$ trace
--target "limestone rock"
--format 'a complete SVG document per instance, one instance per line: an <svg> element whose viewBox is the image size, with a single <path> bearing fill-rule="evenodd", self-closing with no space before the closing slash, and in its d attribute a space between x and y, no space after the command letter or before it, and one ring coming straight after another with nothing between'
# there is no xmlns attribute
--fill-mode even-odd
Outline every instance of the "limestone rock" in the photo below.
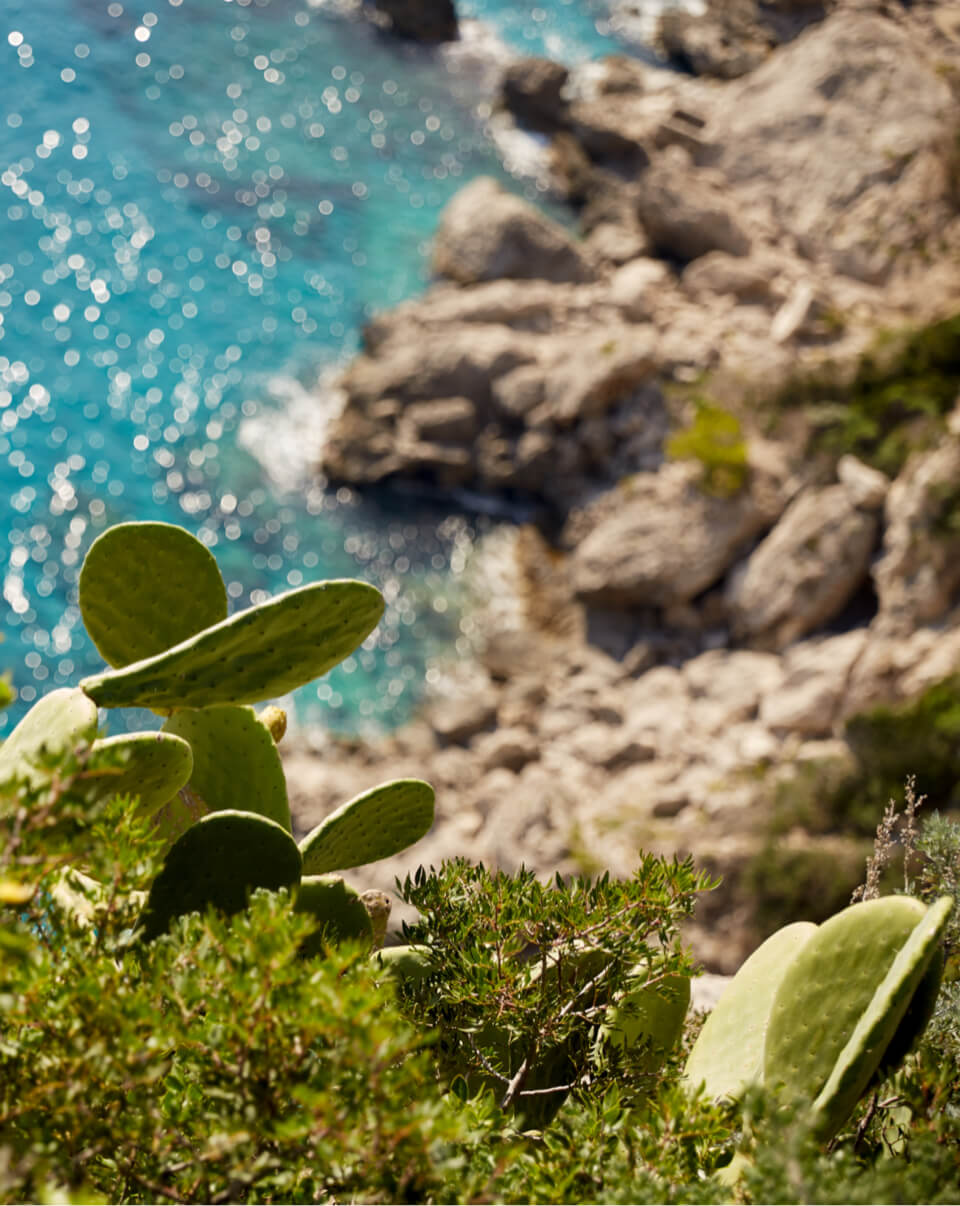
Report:
<svg viewBox="0 0 960 1206"><path fill-rule="evenodd" d="M936 69L935 59L901 22L842 6L822 23L807 30L743 79L733 82L718 95L710 126L711 136L722 149L715 165L743 201L772 202L776 221L810 257L824 256L834 269L871 282L882 280L905 248L933 245L953 209L946 177L930 169L928 154L942 164L941 148L949 134L953 104L948 83Z"/></svg>
<svg viewBox="0 0 960 1206"><path fill-rule="evenodd" d="M524 57L510 64L504 72L501 84L501 101L520 123L533 130L551 132L564 127L567 120L567 105L562 93L570 73L564 65L546 58Z"/></svg>
<svg viewBox="0 0 960 1206"><path fill-rule="evenodd" d="M519 198L509 193L490 177L481 177L462 189L443 211L434 244L433 267L437 275L465 284L505 277L557 281L583 281L590 278L591 271L581 251L562 227Z"/></svg>
<svg viewBox="0 0 960 1206"><path fill-rule="evenodd" d="M877 534L877 516L856 507L845 487L841 485L805 491L788 506L777 524L728 583L727 602L734 633L758 645L779 649L822 625L838 614L866 577Z"/></svg>
<svg viewBox="0 0 960 1206"><path fill-rule="evenodd" d="M817 638L800 643L788 652L783 664L784 678L781 686L762 700L759 714L761 722L776 733L793 733L808 736L829 736L840 718L842 705L851 673L866 644L866 633L862 630L856 630L838 636Z"/></svg>
<svg viewBox="0 0 960 1206"><path fill-rule="evenodd" d="M889 624L908 629L940 617L951 606L960 587L960 441L950 438L932 452L915 454L888 491L883 555L873 570L881 614Z"/></svg>
<svg viewBox="0 0 960 1206"><path fill-rule="evenodd" d="M658 43L668 59L676 66L693 74L732 80L751 71L765 59L769 48L752 30L747 32L725 19L718 6L699 15L679 8L668 9L660 19L657 32Z"/></svg>
<svg viewBox="0 0 960 1206"><path fill-rule="evenodd" d="M702 493L687 465L666 465L656 474L640 474L621 490L620 504L575 547L571 560L574 589L581 600L592 605L626 609L651 605L664 607L689 600L714 583L723 574L746 543L755 535L764 520L748 493L734 498L718 498Z"/></svg>
<svg viewBox="0 0 960 1206"><path fill-rule="evenodd" d="M481 731L492 727L497 715L497 701L495 693L489 690L475 689L469 693L438 702L431 711L430 718L434 731L444 741L455 743L464 743Z"/></svg>
<svg viewBox="0 0 960 1206"><path fill-rule="evenodd" d="M640 219L652 243L662 256L683 261L691 261L718 249L732 256L746 256L752 246L729 193L713 175L693 168L688 155L675 146L664 151L643 175L637 189L637 208Z"/></svg>
<svg viewBox="0 0 960 1206"><path fill-rule="evenodd" d="M537 741L527 729L518 727L500 729L483 735L474 742L476 752L484 768L488 770L503 768L516 772L539 757L539 746Z"/></svg>
<svg viewBox="0 0 960 1206"><path fill-rule="evenodd" d="M414 439L445 444L466 444L475 436L477 427L476 405L468 398L452 398L410 404L404 411L401 421L404 426L408 427Z"/></svg>
<svg viewBox="0 0 960 1206"><path fill-rule="evenodd" d="M374 0L375 9L385 17L391 30L400 37L428 44L433 44L453 40L458 36L458 22L453 0Z"/></svg>
<svg viewBox="0 0 960 1206"><path fill-rule="evenodd" d="M611 302L621 310L626 317L636 322L640 322L651 319L657 311L658 292L670 282L671 275L666 265L661 261L648 258L636 258L623 265L610 279L609 294Z"/></svg>
<svg viewBox="0 0 960 1206"><path fill-rule="evenodd" d="M683 272L682 284L695 298L708 294L736 297L740 301L770 303L779 296L777 280L782 265L776 257L759 251L747 257L733 256L723 251L711 251L690 263Z"/></svg>
<svg viewBox="0 0 960 1206"><path fill-rule="evenodd" d="M837 467L837 478L847 491L854 505L870 511L877 511L883 508L890 485L889 479L881 472L867 465L851 454L846 454L840 458Z"/></svg>
<svg viewBox="0 0 960 1206"><path fill-rule="evenodd" d="M604 416L611 407L652 376L656 365L654 336L652 331L623 326L617 327L610 325L586 334L555 363L546 377L544 412L558 428L568 427L575 422Z"/></svg>

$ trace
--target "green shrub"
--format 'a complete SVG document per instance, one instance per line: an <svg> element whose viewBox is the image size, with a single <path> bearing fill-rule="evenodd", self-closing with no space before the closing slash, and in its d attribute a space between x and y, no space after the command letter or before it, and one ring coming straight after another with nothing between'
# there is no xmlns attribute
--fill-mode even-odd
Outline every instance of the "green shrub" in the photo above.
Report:
<svg viewBox="0 0 960 1206"><path fill-rule="evenodd" d="M724 498L733 497L745 488L749 475L747 448L740 423L736 416L716 405L701 399L696 401L696 414L690 427L670 435L665 448L668 458L676 460L696 460L702 467L701 483L704 490L713 495Z"/></svg>
<svg viewBox="0 0 960 1206"><path fill-rule="evenodd" d="M960 314L918 330L891 332L878 341L870 353L863 357L851 381L840 381L826 372L792 383L773 401L775 411L802 407L812 425L811 452L823 452L833 460L849 452L891 476L898 474L912 449L933 447L944 429L944 420L954 406L960 384Z"/></svg>

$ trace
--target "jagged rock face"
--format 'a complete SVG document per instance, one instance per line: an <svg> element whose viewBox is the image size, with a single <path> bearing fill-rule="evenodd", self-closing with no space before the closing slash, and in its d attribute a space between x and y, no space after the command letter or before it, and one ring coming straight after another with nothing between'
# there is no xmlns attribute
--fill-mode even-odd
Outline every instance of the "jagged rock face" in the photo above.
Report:
<svg viewBox="0 0 960 1206"><path fill-rule="evenodd" d="M960 586L960 441L953 437L932 452L915 454L900 477L892 484L887 499L883 554L874 571L881 617L888 630L907 631L941 617L953 604Z"/></svg>
<svg viewBox="0 0 960 1206"><path fill-rule="evenodd" d="M562 94L570 73L566 67L549 59L525 57L509 65L504 73L501 85L501 101L520 123L530 129L545 132L554 132L565 127L567 123L567 103Z"/></svg>
<svg viewBox="0 0 960 1206"><path fill-rule="evenodd" d="M589 280L593 274L584 256L564 229L519 198L507 192L492 178L482 176L460 191L444 210L434 243L433 268L437 275L465 284L504 278L578 282Z"/></svg>
<svg viewBox="0 0 960 1206"><path fill-rule="evenodd" d="M799 637L820 628L840 612L866 578L878 531L877 515L858 508L843 485L805 491L791 503L775 527L731 577L726 597L734 635L760 647L782 649Z"/></svg>
<svg viewBox="0 0 960 1206"><path fill-rule="evenodd" d="M373 0L375 9L385 18L392 32L404 38L428 44L435 44L458 38L458 24L456 11L452 0Z"/></svg>
<svg viewBox="0 0 960 1206"><path fill-rule="evenodd" d="M652 243L661 255L686 262L715 251L725 252L732 256L746 256L750 250L751 242L736 212L736 206L724 188L722 181L710 173L693 168L689 155L679 147L669 147L644 173L637 187L637 206L640 220Z"/></svg>
<svg viewBox="0 0 960 1206"><path fill-rule="evenodd" d="M715 165L744 200L770 201L774 220L799 241L802 250L811 257L824 256L835 271L869 282L881 282L903 250L934 242L948 215L949 184L942 151L955 123L950 87L909 28L877 14L842 10L803 34L744 79L719 92L708 131L722 151Z"/></svg>
<svg viewBox="0 0 960 1206"><path fill-rule="evenodd" d="M640 475L621 487L617 508L594 527L572 552L572 572L575 594L592 606L620 608L665 607L689 601L717 581L763 525L764 517L748 493L732 498L717 498L704 493L694 481L687 466L665 466L658 474Z"/></svg>

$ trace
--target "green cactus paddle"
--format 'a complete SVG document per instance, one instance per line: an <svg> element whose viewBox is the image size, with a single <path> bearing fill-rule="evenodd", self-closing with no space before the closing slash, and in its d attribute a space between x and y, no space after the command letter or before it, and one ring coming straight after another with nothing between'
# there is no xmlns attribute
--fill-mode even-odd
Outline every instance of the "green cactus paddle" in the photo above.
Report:
<svg viewBox="0 0 960 1206"><path fill-rule="evenodd" d="M125 755L125 761L118 769L86 782L84 789L86 798L104 798L111 795L138 796L140 812L151 814L178 792L189 780L193 766L193 758L189 744L177 736L159 732L141 732L100 739L93 743L93 753L117 751Z"/></svg>
<svg viewBox="0 0 960 1206"><path fill-rule="evenodd" d="M388 782L360 795L338 808L300 842L305 874L314 875L358 866L391 856L413 844L429 830L434 820L434 790L428 783L413 778Z"/></svg>
<svg viewBox="0 0 960 1206"><path fill-rule="evenodd" d="M373 586L355 580L337 580L312 584L281 595L239 613L156 655L121 669L88 677L79 685L99 707L143 706L164 712L179 708L198 708L223 703L252 703L283 694L327 672L357 647L378 623L384 606L382 596Z"/></svg>
<svg viewBox="0 0 960 1206"><path fill-rule="evenodd" d="M232 809L255 813L273 820L290 832L291 820L283 768L271 733L250 708L227 705L221 705L195 710L178 711L164 723L163 730L189 743L193 756L193 770L188 787L189 792L203 807L204 813Z"/></svg>
<svg viewBox="0 0 960 1206"><path fill-rule="evenodd" d="M227 594L215 558L204 545L183 528L161 522L121 523L103 532L91 546L83 562L79 580L79 602L84 625L104 659L115 668L154 656L227 618Z"/></svg>
<svg viewBox="0 0 960 1206"><path fill-rule="evenodd" d="M295 912L310 914L318 923L318 929L301 944L300 953L307 957L322 955L327 945L347 940L365 940L372 943L373 934L370 916L358 893L339 876L306 876L301 880L295 904Z"/></svg>
<svg viewBox="0 0 960 1206"><path fill-rule="evenodd" d="M879 1067L928 968L938 953L953 905L952 897L943 897L924 912L896 953L885 974L880 980L833 1065L828 1078L814 1101L814 1109L819 1117L818 1130L825 1139L835 1134L847 1118ZM779 1030L771 1022L769 1064L779 1066ZM810 1072L820 1073L819 1061L809 1060ZM890 902L907 898L887 898ZM786 979L780 991L788 988Z"/></svg>
<svg viewBox="0 0 960 1206"><path fill-rule="evenodd" d="M708 1097L738 1099L750 1085L760 1083L763 1077L763 1051L771 1007L780 983L793 961L818 930L813 923L799 922L783 928L769 938L746 960L706 1020L688 1058L683 1078L691 1090L702 1084Z"/></svg>
<svg viewBox="0 0 960 1206"><path fill-rule="evenodd" d="M44 758L95 740L97 726L97 708L83 692L76 688L59 688L39 700L22 719L10 735L0 746L0 785L14 779L24 779L32 786L39 786L50 777L43 765Z"/></svg>
<svg viewBox="0 0 960 1206"><path fill-rule="evenodd" d="M893 962L926 912L924 904L908 897L884 897L851 906L826 921L797 955L783 977L772 1002L764 1050L763 1075L765 1084L783 1087L787 1094L815 1099L833 1073L837 1060L867 1010Z"/></svg>
<svg viewBox="0 0 960 1206"><path fill-rule="evenodd" d="M299 884L301 865L300 854L292 838L281 826L266 818L242 811L221 811L202 818L177 840L166 855L162 868L151 886L146 907L142 916L143 936L149 941L163 934L176 917L213 907L229 914L245 909L250 892L257 888L278 889Z"/></svg>
<svg viewBox="0 0 960 1206"><path fill-rule="evenodd" d="M598 1041L628 1051L637 1051L644 1070L651 1072L660 1066L664 1055L675 1047L681 1036L690 1000L690 980L687 976L669 975L661 982L650 983L651 969L648 964L640 964L632 969L631 977L639 986L627 989L618 1001L610 1006L598 1035Z"/></svg>
<svg viewBox="0 0 960 1206"><path fill-rule="evenodd" d="M436 971L430 947L418 945L399 945L401 946L385 947L376 951L371 956L385 973L399 980L415 984L420 982Z"/></svg>

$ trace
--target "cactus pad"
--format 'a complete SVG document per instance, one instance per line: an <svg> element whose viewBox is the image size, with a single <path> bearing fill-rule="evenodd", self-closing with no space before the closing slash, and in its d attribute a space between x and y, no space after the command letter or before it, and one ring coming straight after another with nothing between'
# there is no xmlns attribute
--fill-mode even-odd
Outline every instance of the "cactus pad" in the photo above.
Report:
<svg viewBox="0 0 960 1206"><path fill-rule="evenodd" d="M937 956L953 905L952 897L944 897L924 911L921 904L921 917L896 954L836 1060L826 1082L813 1104L820 1118L819 1131L826 1137L834 1134L847 1118L882 1061L931 963ZM909 898L887 898L890 904Z"/></svg>
<svg viewBox="0 0 960 1206"><path fill-rule="evenodd" d="M79 602L84 624L102 657L116 668L157 654L227 617L227 594L217 564L209 550L182 527L158 522L123 523L106 530L93 543L84 560L79 580Z"/></svg>
<svg viewBox="0 0 960 1206"><path fill-rule="evenodd" d="M195 710L178 711L165 722L163 731L187 741L193 752L193 770L189 783L189 791L203 806L204 813L232 809L255 813L273 820L290 832L291 822L285 779L279 755L270 732L250 708L222 705Z"/></svg>
<svg viewBox="0 0 960 1206"><path fill-rule="evenodd" d="M49 777L43 766L43 758L94 740L97 727L97 708L80 689L61 688L53 691L38 701L22 719L7 739L0 746L0 784L20 777L36 787Z"/></svg>
<svg viewBox="0 0 960 1206"><path fill-rule="evenodd" d="M413 844L429 830L434 818L434 791L430 785L420 780L407 779L388 782L353 799L336 810L300 842L305 874L313 875L358 866L391 856Z"/></svg>
<svg viewBox="0 0 960 1206"><path fill-rule="evenodd" d="M374 952L373 957L384 972L398 979L416 984L425 979L436 971L430 947L415 945L402 945L391 947L385 947Z"/></svg>
<svg viewBox="0 0 960 1206"><path fill-rule="evenodd" d="M703 1083L706 1094L712 1098L739 1098L748 1087L762 1081L764 1045L771 1007L781 981L797 956L818 931L813 923L799 922L784 927L768 938L744 963L705 1022L688 1058L683 1077L692 1089Z"/></svg>
<svg viewBox="0 0 960 1206"><path fill-rule="evenodd" d="M372 926L368 911L357 892L338 876L305 876L301 881L295 905L295 912L310 914L318 923L318 928L301 944L300 953L307 957L322 955L326 944L333 944L347 940L361 940L372 941Z"/></svg>
<svg viewBox="0 0 960 1206"><path fill-rule="evenodd" d="M921 902L905 897L887 897L851 905L825 922L797 954L780 983L773 1000L764 1049L764 1082L772 1087L783 1085L789 1095L816 1098L833 1073L835 1065L900 951L927 910Z"/></svg>
<svg viewBox="0 0 960 1206"><path fill-rule="evenodd" d="M230 915L245 909L250 892L258 888L277 889L294 886L300 881L300 854L291 836L275 822L248 812L222 811L204 817L184 833L169 850L160 871L151 887L142 920L144 938L151 940L163 934L174 918L212 906Z"/></svg>
<svg viewBox="0 0 960 1206"><path fill-rule="evenodd" d="M682 1032L690 1000L690 980L687 976L670 975L660 983L648 983L652 973L648 964L639 964L633 970L631 976L639 986L627 989L619 1001L608 1009L599 1037L613 1046L628 1049L644 1044L643 1060L646 1070L652 1071L659 1065L660 1057L676 1045Z"/></svg>
<svg viewBox="0 0 960 1206"><path fill-rule="evenodd" d="M383 609L383 598L373 586L354 580L337 580L307 585L244 610L161 653L118 670L87 677L80 686L99 707L143 706L166 712L178 708L198 708L223 703L252 703L284 694L325 673L355 649L378 623Z"/></svg>
<svg viewBox="0 0 960 1206"><path fill-rule="evenodd" d="M126 754L126 762L115 771L87 783L86 795L101 798L110 795L126 795L139 797L139 811L148 814L153 813L175 795L189 779L193 765L193 758L189 744L179 737L162 732L143 732L115 736L94 741L93 753L115 750Z"/></svg>

